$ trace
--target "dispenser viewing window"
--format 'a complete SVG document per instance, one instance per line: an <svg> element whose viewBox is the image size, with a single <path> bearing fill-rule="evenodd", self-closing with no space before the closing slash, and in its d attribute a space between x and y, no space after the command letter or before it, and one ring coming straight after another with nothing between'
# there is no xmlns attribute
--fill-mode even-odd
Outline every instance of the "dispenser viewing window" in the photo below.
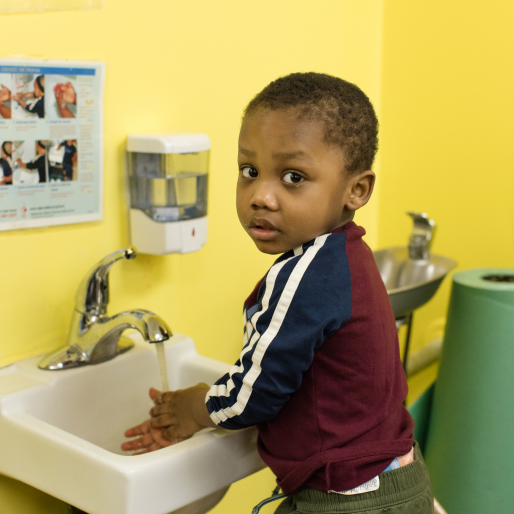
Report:
<svg viewBox="0 0 514 514"><path fill-rule="evenodd" d="M207 209L208 175L210 151L210 138L204 134L171 133L173 134L129 135L127 143L127 159L130 208L131 242L142 253L161 255L171 253L186 253L198 250L205 244L207 236Z"/></svg>

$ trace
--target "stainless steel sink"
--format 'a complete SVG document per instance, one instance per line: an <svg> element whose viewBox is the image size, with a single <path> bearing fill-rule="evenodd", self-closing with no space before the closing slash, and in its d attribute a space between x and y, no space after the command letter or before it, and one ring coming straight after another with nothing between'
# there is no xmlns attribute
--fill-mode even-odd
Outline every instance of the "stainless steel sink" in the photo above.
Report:
<svg viewBox="0 0 514 514"><path fill-rule="evenodd" d="M385 284L393 309L396 319L407 316L430 300L433 296L447 273L458 264L452 259L432 254L426 259L412 259L409 255L409 249L405 247L391 247L381 250L375 251L374 255L381 277Z"/></svg>

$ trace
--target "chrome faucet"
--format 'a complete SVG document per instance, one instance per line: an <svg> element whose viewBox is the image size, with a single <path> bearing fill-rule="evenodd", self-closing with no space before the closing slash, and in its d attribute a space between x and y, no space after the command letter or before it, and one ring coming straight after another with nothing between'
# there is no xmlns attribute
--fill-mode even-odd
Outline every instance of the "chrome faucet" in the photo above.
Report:
<svg viewBox="0 0 514 514"><path fill-rule="evenodd" d="M429 219L426 213L410 212L406 213L412 217L414 223L412 232L410 236L408 245L410 258L414 260L425 260L430 258L430 249L435 231L436 225L434 221Z"/></svg>
<svg viewBox="0 0 514 514"><path fill-rule="evenodd" d="M108 255L93 267L83 279L77 291L75 298L75 307L72 318L67 344L63 347L45 356L39 364L40 369L55 370L67 369L90 364L94 364L106 361L130 349L134 344L129 338L121 336L122 332L127 329L137 329L146 341L153 343L166 341L172 336L172 332L162 318L150 311L138 309L120 313L111 317L107 317L107 307L109 300L109 286L108 279L111 266L117 261L124 259L133 260L137 255L135 248L129 247Z"/></svg>

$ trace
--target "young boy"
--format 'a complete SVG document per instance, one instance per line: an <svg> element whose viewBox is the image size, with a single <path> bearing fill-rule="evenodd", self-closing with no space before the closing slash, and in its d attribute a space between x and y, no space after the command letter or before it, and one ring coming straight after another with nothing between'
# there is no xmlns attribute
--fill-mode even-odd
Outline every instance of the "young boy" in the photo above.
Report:
<svg viewBox="0 0 514 514"><path fill-rule="evenodd" d="M126 432L127 437L144 436L125 444L122 448L149 451L185 439L205 426L238 429L258 425L258 446L261 457L276 475L280 488L289 495L276 511L282 514L296 512L359 512L432 513L435 507L428 474L412 435L413 421L402 404L408 389L400 360L395 320L388 297L369 247L361 239L366 232L352 221L355 211L369 202L376 177L370 169L376 152L378 123L369 99L354 85L335 77L314 73L295 73L272 82L250 102L244 113L239 140L239 177L237 187L237 210L240 222L261 252L281 255L244 303L244 346L238 362L210 388L203 384L184 390L167 393L150 392L156 404L151 413L152 419Z"/></svg>

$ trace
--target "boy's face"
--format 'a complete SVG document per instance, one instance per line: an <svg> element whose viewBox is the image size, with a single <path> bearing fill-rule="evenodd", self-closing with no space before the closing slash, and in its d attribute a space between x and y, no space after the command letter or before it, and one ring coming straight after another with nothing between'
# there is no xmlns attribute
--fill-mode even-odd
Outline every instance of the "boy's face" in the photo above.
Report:
<svg viewBox="0 0 514 514"><path fill-rule="evenodd" d="M320 122L298 119L296 109L279 110L259 109L244 119L240 132L238 160L239 176L237 187L237 209L239 220L260 251L270 254L283 253L311 240L320 235L327 233L351 220L354 214L347 206L351 193L351 181L346 174L342 152L338 147L326 144L323 140L324 128Z"/></svg>

